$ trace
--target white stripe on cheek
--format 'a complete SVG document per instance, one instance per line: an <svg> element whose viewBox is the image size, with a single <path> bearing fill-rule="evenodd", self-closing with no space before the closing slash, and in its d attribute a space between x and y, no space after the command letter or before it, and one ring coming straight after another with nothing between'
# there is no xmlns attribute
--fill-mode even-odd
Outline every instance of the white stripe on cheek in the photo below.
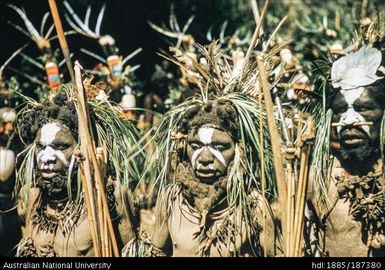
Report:
<svg viewBox="0 0 385 270"><path fill-rule="evenodd" d="M210 147L208 147L211 153L226 167L226 165L227 167L226 162L221 152Z"/></svg>
<svg viewBox="0 0 385 270"><path fill-rule="evenodd" d="M67 166L68 168L69 162L66 158L63 152L59 150L54 150L52 147L48 146L47 145L46 149L39 151L37 155L37 160L40 160L42 163L40 170L41 168L42 170L45 164L46 163L50 161L54 161L57 157L65 166Z"/></svg>
<svg viewBox="0 0 385 270"><path fill-rule="evenodd" d="M69 162L62 151L58 150L55 151L55 156L66 166L68 167L69 166Z"/></svg>
<svg viewBox="0 0 385 270"><path fill-rule="evenodd" d="M196 167L196 160L201 152L203 151L204 147L200 148L194 151L192 155L191 161L193 169L197 168Z"/></svg>

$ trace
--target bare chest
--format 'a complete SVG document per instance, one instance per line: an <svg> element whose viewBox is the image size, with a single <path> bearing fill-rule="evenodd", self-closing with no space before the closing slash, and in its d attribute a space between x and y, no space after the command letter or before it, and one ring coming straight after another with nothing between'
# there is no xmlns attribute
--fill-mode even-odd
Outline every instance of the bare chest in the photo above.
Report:
<svg viewBox="0 0 385 270"><path fill-rule="evenodd" d="M42 230L37 224L32 231L32 236L34 245L36 249L38 256L55 256L64 257L93 256L94 253L92 239L87 218L83 218L77 222L77 224L73 226L71 232L64 233L59 226L55 232L47 232L46 230Z"/></svg>
<svg viewBox="0 0 385 270"><path fill-rule="evenodd" d="M208 222L209 226L205 231L200 226L200 215L196 212L191 210L188 206L182 204L175 206L169 219L168 220L168 225L173 247L173 256L179 257L194 256L225 257L229 257L236 251L241 251L246 244L248 238L245 228L239 228L237 232L234 232L234 236L233 241L227 241L221 237L226 229L230 229L227 227L226 214Z"/></svg>
<svg viewBox="0 0 385 270"><path fill-rule="evenodd" d="M349 202L344 199L339 199L330 214L326 224L325 239L326 250L328 251L330 256L344 256L351 257L349 256L358 257L356 256L364 257L368 256L368 247L365 242L367 242L363 239L362 226L360 222L355 221L349 213Z"/></svg>

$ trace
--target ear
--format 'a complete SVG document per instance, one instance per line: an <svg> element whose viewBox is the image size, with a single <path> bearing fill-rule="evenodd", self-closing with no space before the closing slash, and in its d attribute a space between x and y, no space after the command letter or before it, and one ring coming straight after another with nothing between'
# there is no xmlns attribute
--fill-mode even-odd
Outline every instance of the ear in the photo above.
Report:
<svg viewBox="0 0 385 270"><path fill-rule="evenodd" d="M176 149L178 160L186 160L187 158L187 138L183 138L178 141L177 150Z"/></svg>

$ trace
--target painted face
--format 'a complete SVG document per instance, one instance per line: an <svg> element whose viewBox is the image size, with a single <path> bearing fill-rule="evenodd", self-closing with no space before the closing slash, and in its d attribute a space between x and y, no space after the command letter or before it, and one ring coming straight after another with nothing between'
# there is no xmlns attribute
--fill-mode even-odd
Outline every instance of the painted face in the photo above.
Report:
<svg viewBox="0 0 385 270"><path fill-rule="evenodd" d="M36 142L37 146L36 157L39 175L41 176L40 180L38 184L42 189L47 191L49 196L54 196L63 193L64 189L66 192L66 185L69 165L71 156L77 144L77 142L73 136L71 131L67 126L56 123L47 123L37 132Z"/></svg>
<svg viewBox="0 0 385 270"><path fill-rule="evenodd" d="M360 87L350 90L338 92L332 104L333 115L332 122L342 124L332 130L331 137L335 151L342 159L356 161L364 161L371 157L379 153L379 142L381 122L384 110L384 106L374 93L385 90L373 84L372 86ZM367 122L372 122L372 125L368 125ZM365 122L364 124L358 124Z"/></svg>
<svg viewBox="0 0 385 270"><path fill-rule="evenodd" d="M188 137L187 153L196 176L201 182L208 183L212 183L216 181L221 177L227 175L227 168L234 158L235 152L235 145L233 140L229 134L218 129L205 127L200 127L197 132L191 131Z"/></svg>

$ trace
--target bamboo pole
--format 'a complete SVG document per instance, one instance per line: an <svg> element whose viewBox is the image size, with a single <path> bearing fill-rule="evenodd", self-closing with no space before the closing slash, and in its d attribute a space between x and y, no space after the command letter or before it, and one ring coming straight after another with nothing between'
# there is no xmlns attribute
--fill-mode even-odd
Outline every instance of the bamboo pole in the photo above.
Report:
<svg viewBox="0 0 385 270"><path fill-rule="evenodd" d="M306 171L308 167L307 165L308 159L308 152L309 146L305 145L302 150L301 153L300 166L300 170L299 183L297 193L298 197L296 203L296 211L295 236L295 245L294 243L295 255L297 256L300 243L298 242L300 242L299 238L301 238L301 224L303 220L303 214L304 194L306 190L306 185L307 181L306 176L307 175Z"/></svg>
<svg viewBox="0 0 385 270"><path fill-rule="evenodd" d="M314 138L312 131L313 123L312 125L312 120L308 119L307 122L307 127L305 132L302 137L302 125L299 124L300 130L301 132L298 136L298 147L301 147L300 164L300 170L298 182L297 197L295 209L295 218L294 241L294 245L293 256L301 256L301 249L302 235L304 224L304 213L305 201L308 179L309 168L310 156L311 147L310 140ZM298 120L301 122L301 119Z"/></svg>
<svg viewBox="0 0 385 270"><path fill-rule="evenodd" d="M79 126L79 135L81 143L81 153L85 153L85 158L80 164L82 169L81 171L82 175L83 189L85 193L85 197L87 204L87 212L90 217L91 215L90 223L90 227L92 228L94 236L93 237L95 252L95 256L98 257L101 255L101 241L98 236L100 235L98 225L96 222L97 221L96 208L97 208L95 204L98 201L95 201L93 186L92 181L91 168L89 160L87 156L87 149L85 141L87 141L85 129L85 125L83 116L79 103L77 107L78 112ZM81 84L81 78L78 78L78 81L76 81L76 84Z"/></svg>
<svg viewBox="0 0 385 270"><path fill-rule="evenodd" d="M292 235L292 228L290 220L291 220L291 201L292 187L291 182L294 180L293 177L292 167L288 163L287 165L288 185L288 192L289 196L287 196L287 205L285 213L286 215L286 220L290 222L286 222L286 236L287 236L285 248L285 253L287 256L291 256L290 251L290 247Z"/></svg>
<svg viewBox="0 0 385 270"><path fill-rule="evenodd" d="M88 221L90 225L91 235L93 243L94 249L94 255L97 257L101 256L100 255L100 248L98 239L96 236L95 220L93 214L94 216L94 211L90 210L95 208L94 201L90 199L90 193L88 189L88 184L85 175L84 165L83 164L81 160L79 164L80 169L81 177L82 184L84 188L84 192L87 210Z"/></svg>
<svg viewBox="0 0 385 270"><path fill-rule="evenodd" d="M259 91L258 100L259 108L260 112L259 116L260 136L260 142L261 148L260 146L261 151L260 153L261 175L261 185L263 201L265 202L266 200L266 193L265 195L266 189L265 168L264 150L263 131L263 113L262 115L263 107L262 100L263 98L262 91ZM267 255L267 249L266 251L267 243L267 237L266 233L262 234L264 235L263 239L264 245L265 248L263 249L264 255L265 258ZM265 210L262 211L263 215L263 230L266 230L266 215Z"/></svg>
<svg viewBox="0 0 385 270"><path fill-rule="evenodd" d="M88 117L86 109L84 91L82 84L81 77L80 65L75 66L75 74L73 68L67 43L65 37L55 0L49 0L49 4L58 36L59 41L72 81L78 90L75 94L78 101L78 115L81 125L79 125L79 132L82 126L83 137L87 151L86 161L85 176L87 176L87 171L90 172L90 168L88 158L90 158L93 166L95 175L94 176L97 184L101 190L101 199L102 205L98 207L99 213L103 210L103 206L108 207L105 191L98 166L93 145L93 142L90 131L88 127ZM113 227L109 211L106 211L108 216L106 216L109 234L113 247L114 255L119 257L119 252ZM88 188L92 189L92 184L88 181L90 185L85 187L86 190ZM89 195L93 194L93 190L89 190ZM96 249L94 254L101 254ZM96 231L101 232L96 225ZM96 209L87 209L92 211ZM93 199L88 202L94 201ZM89 205L92 207L91 202ZM76 72L78 76L75 76ZM93 220L97 220L94 217ZM98 240L97 236L95 240ZM98 248L100 246L96 244Z"/></svg>
<svg viewBox="0 0 385 270"><path fill-rule="evenodd" d="M260 54L257 58L257 62L259 71L259 76L262 87L264 97L269 130L270 131L272 148L273 154L273 158L275 170L277 182L279 202L281 209L286 209L287 195L287 188L285 180L285 172L284 172L282 156L280 138L276 124L273 111L273 104L270 91L265 68L262 57ZM286 232L286 218L284 212L281 216L282 232L282 236L285 244Z"/></svg>
<svg viewBox="0 0 385 270"><path fill-rule="evenodd" d="M296 151L301 148L300 155L300 171L299 176L295 174L292 176L290 184L291 185L290 192L290 199L291 197L289 209L290 213L290 224L291 232L290 236L289 253L290 258L295 256L295 245L297 237L296 227L296 223L298 218L298 190L296 193L296 182L297 186L301 185L301 181L303 172L302 156L303 150L302 145L303 147L302 136L302 114L300 110L298 113L297 140Z"/></svg>
<svg viewBox="0 0 385 270"><path fill-rule="evenodd" d="M307 128L304 137L304 145L302 149L301 158L300 176L299 180L297 206L296 208L297 212L296 218L295 239L295 256L301 256L301 249L302 235L304 224L304 213L306 192L308 183L309 166L310 160L311 155L310 155L312 147L311 146L310 140L314 138L312 131L313 127L313 123L311 119L308 119L307 123Z"/></svg>
<svg viewBox="0 0 385 270"><path fill-rule="evenodd" d="M99 211L98 219L100 230L100 234L102 246L101 251L102 257L108 257L107 253L106 242L108 246L108 234L104 234L104 223L105 218L104 213L104 207L101 200L101 189L97 182L95 186L96 187L97 199L97 205L100 206L102 211ZM103 176L104 161L103 152L102 148L98 147L96 150L96 156L98 163L98 168L97 168Z"/></svg>
<svg viewBox="0 0 385 270"><path fill-rule="evenodd" d="M309 165L310 152L311 148L310 145L306 145L305 148L305 155L306 161L304 166L305 166L303 175L301 191L298 187L299 193L298 197L299 196L298 200L299 200L298 212L299 214L298 219L296 225L296 233L295 252L295 256L300 256L301 250L302 235L304 224L304 216L305 200L308 181Z"/></svg>
<svg viewBox="0 0 385 270"><path fill-rule="evenodd" d="M85 136L85 144L87 148L88 159L90 159L94 169L94 176L96 185L99 185L101 192L100 191L101 197L102 207L99 207L99 215L104 207L108 207L105 188L103 184L102 177L98 168L98 164L93 146L93 140L86 120L83 128L84 126ZM76 87L78 91L78 102L80 109L80 118L83 120L89 119L86 113L86 105L85 100L84 89L82 84L81 73L81 66L75 61L75 67ZM106 211L106 216L108 228L109 236L111 240L115 257L116 256L119 256L119 252L115 235L109 211Z"/></svg>

